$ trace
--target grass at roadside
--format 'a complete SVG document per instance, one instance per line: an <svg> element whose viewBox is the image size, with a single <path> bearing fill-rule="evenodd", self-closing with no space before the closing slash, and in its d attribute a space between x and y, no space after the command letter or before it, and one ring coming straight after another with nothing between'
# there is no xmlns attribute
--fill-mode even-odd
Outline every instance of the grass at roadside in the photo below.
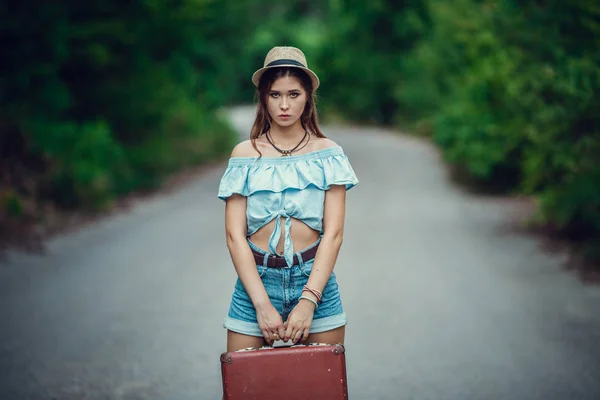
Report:
<svg viewBox="0 0 600 400"><path fill-rule="evenodd" d="M35 252L43 251L44 240L57 233L75 229L106 216L126 209L139 200L175 189L202 173L205 169L227 157L238 137L232 126L223 118L209 117L205 115L194 119L194 126L177 127L175 121L168 131L171 135L157 136L135 146L123 147L122 153L128 162L124 174L111 177L113 184L105 190L98 191L98 186L86 187L67 186L66 192L56 194L60 196L72 196L73 192L90 201L78 201L66 206L52 198L42 196L41 188L48 184L48 175L54 170L52 164L47 165L48 169L34 174L26 174L33 169L31 165L18 165L13 168L24 172L17 178L26 183L25 187L0 187L0 255L8 249L16 249ZM63 182L74 181L69 171L65 171ZM111 165L97 165L110 170Z"/></svg>

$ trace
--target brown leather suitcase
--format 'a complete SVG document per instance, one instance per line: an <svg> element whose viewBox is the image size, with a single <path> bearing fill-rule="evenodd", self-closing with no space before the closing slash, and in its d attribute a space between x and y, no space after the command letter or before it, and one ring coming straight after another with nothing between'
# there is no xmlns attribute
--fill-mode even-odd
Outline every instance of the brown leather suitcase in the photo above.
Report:
<svg viewBox="0 0 600 400"><path fill-rule="evenodd" d="M267 400L305 400L312 399L335 400L348 398L346 370L345 349L343 345L317 344L308 344L282 347L263 347L259 349L248 349L232 352L226 352L221 355L221 367L224 399L231 400L250 400L254 399Z"/></svg>

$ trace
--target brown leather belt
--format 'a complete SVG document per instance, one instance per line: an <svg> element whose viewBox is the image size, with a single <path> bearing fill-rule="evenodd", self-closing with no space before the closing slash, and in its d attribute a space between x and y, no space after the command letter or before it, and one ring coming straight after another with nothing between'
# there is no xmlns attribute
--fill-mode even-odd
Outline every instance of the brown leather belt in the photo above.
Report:
<svg viewBox="0 0 600 400"><path fill-rule="evenodd" d="M284 257L280 255L276 255L270 254L267 260L267 267L276 268L284 268L288 266ZM306 262L313 259L316 255L319 244L305 251L300 253L303 261ZM264 254L257 251L251 248L256 264L259 265L263 265L264 261ZM294 254L293 259L293 265L299 265L299 260L296 254Z"/></svg>

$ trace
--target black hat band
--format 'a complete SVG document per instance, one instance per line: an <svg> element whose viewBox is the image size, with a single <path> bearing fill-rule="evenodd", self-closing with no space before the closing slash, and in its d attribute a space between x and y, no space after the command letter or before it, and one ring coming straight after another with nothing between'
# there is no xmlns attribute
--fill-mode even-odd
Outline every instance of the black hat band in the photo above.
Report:
<svg viewBox="0 0 600 400"><path fill-rule="evenodd" d="M299 62L294 60L288 59L279 59L281 60L277 60L273 61L267 65L267 67L283 65L293 65L298 66L304 68L306 68L306 66Z"/></svg>

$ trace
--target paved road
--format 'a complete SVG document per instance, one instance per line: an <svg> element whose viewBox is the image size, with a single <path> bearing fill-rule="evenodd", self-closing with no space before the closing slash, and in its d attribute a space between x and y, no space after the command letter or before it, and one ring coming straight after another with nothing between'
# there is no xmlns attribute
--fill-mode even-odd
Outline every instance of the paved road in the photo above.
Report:
<svg viewBox="0 0 600 400"><path fill-rule="evenodd" d="M336 270L349 319L347 345L349 383L351 399L487 399L600 399L600 288L585 286L561 268L562 256L543 254L538 239L505 229L513 208L512 202L478 198L461 192L448 183L435 151L422 142L376 129L342 129L331 127L325 132L345 148L361 181L348 195L347 233ZM224 242L223 204L215 198L222 167L213 167L177 193L158 197L91 227L53 239L45 256L14 254L0 270L0 399L140 399L183 400L220 398L219 355L226 343L222 323L235 277ZM232 115L237 127L248 133L250 124L249 110L237 109Z"/></svg>

